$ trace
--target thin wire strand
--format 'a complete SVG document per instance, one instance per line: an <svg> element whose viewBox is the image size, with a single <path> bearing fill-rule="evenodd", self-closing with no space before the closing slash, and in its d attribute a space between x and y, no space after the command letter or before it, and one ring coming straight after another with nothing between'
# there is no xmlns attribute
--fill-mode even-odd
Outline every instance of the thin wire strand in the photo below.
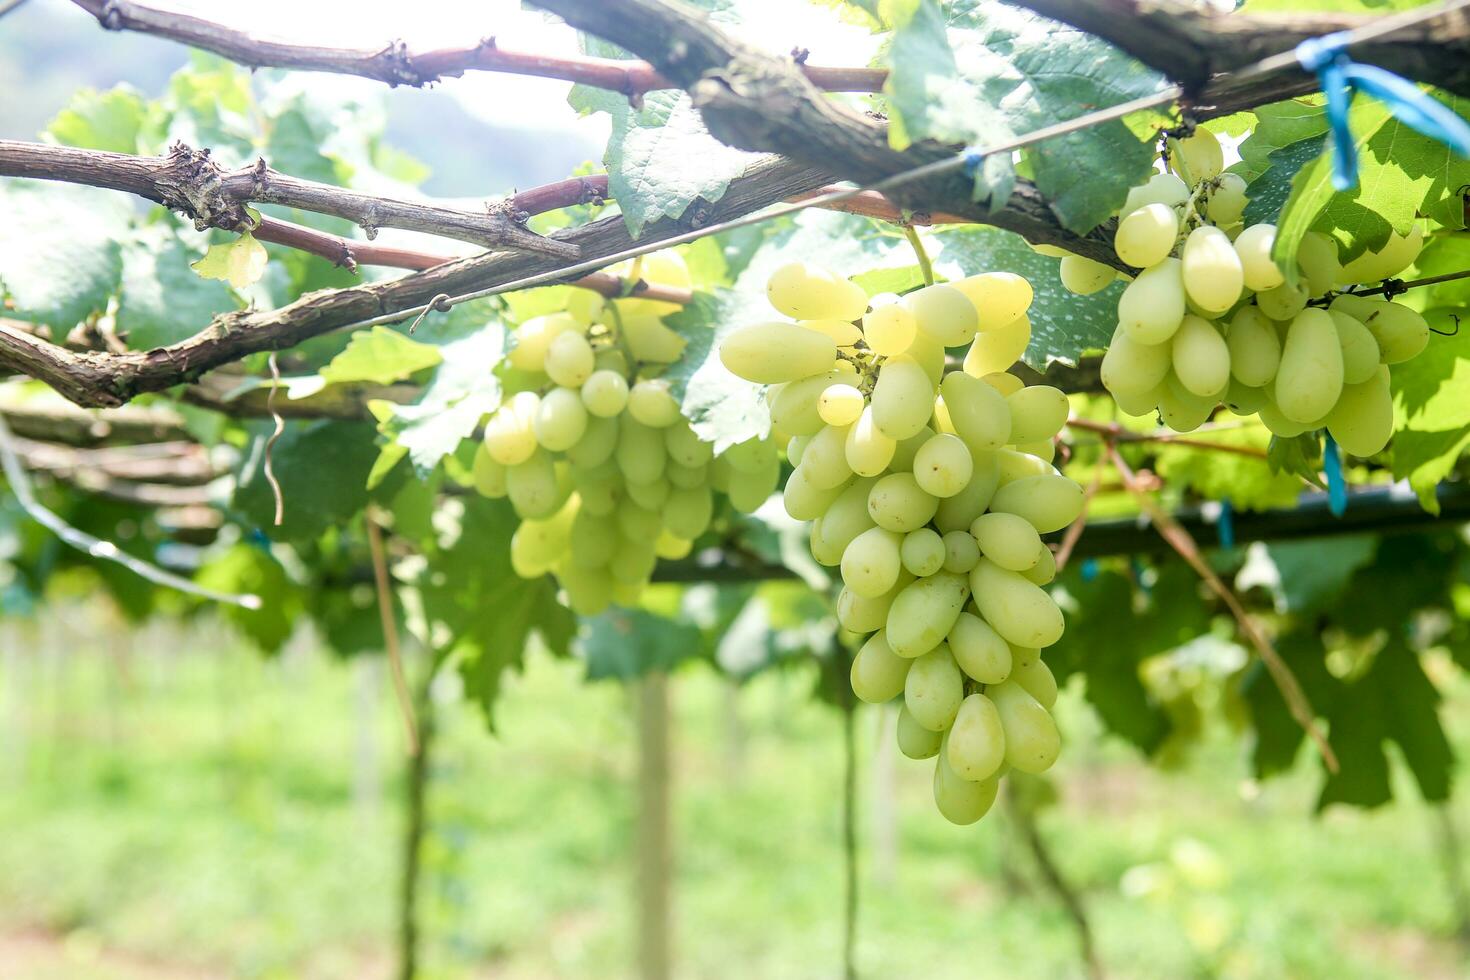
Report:
<svg viewBox="0 0 1470 980"><path fill-rule="evenodd" d="M28 475L15 448L13 435L4 418L0 415L0 468L21 506L31 518L54 533L64 543L94 558L117 563L148 581L205 599L235 605L252 611L263 607L259 595L223 593L202 587L189 580L129 554L111 542L103 540L73 527L37 500Z"/></svg>
<svg viewBox="0 0 1470 980"><path fill-rule="evenodd" d="M274 472L273 457L274 446L285 431L285 420L276 410L274 404L281 381L276 352L272 352L268 360L273 382L267 398L267 409L274 422L274 430L265 443L263 454L263 474L271 489L274 497L274 527L280 527L283 522L284 499L281 486Z"/></svg>

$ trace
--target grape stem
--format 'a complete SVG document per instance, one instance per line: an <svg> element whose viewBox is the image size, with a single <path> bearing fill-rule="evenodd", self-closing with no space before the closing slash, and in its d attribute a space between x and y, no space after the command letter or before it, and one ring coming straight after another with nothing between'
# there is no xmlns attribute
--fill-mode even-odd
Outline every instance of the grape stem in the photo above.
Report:
<svg viewBox="0 0 1470 980"><path fill-rule="evenodd" d="M1384 280L1378 287L1362 290L1345 290L1331 291L1318 299L1312 301L1312 305L1325 305L1338 295L1348 294L1356 296L1364 296L1383 295L1390 299L1408 290L1466 278L1470 276L1470 268L1440 275L1407 281L1392 279Z"/></svg>
<svg viewBox="0 0 1470 980"><path fill-rule="evenodd" d="M1238 446L1204 440L1168 432L1137 432L1125 429L1116 423L1107 423L1073 417L1066 422L1069 428L1096 433L1104 437L1104 441L1110 444L1129 442L1159 442L1250 457L1264 460L1268 455L1266 451L1253 446Z"/></svg>
<svg viewBox="0 0 1470 980"><path fill-rule="evenodd" d="M917 230L911 225L903 225L905 236L914 250L923 279L926 286L932 286L935 282L932 262Z"/></svg>

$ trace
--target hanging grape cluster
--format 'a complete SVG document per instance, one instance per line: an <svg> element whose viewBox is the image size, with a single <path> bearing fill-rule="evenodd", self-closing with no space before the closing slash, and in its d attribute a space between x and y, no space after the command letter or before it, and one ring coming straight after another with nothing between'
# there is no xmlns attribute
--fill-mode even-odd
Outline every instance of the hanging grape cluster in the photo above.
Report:
<svg viewBox="0 0 1470 980"><path fill-rule="evenodd" d="M897 737L901 752L914 759L935 758L934 797L941 814L957 824L974 823L993 805L1000 779L1011 769L1038 774L1053 765L1061 745L1050 711L1058 689L1039 651L1060 639L1064 626L1061 610L1043 587L1055 576L1055 556L1039 536L1071 524L1083 506L1082 489L1052 466L1056 435L1068 420L1068 398L1055 387L1029 387L1007 372L1029 343L1031 285L1018 275L989 273L870 300L859 286L824 269L800 263L778 268L767 284L772 307L793 320L750 324L729 334L718 352L725 366L742 378L767 385L773 427L794 468L784 487L784 505L792 518L811 522L810 547L818 563L841 569L838 620L851 633L868 636L851 665L851 689L864 701L881 704L902 696ZM946 373L946 349L967 346L963 370Z"/></svg>
<svg viewBox="0 0 1470 980"><path fill-rule="evenodd" d="M565 309L527 319L514 331L515 345L508 353L507 400L489 419L473 465L474 485L491 498L507 497L521 520L510 542L514 572L528 579L554 572L575 612L593 616L614 602L634 606L660 559L682 559L711 524L719 490L737 511L752 512L771 496L779 482L780 464L770 440L750 440L716 456L712 445L694 434L660 372L681 355L686 342L660 319L678 306L641 297L610 300L588 290L570 289ZM688 272L674 252L645 256L635 278L687 287Z"/></svg>
<svg viewBox="0 0 1470 980"><path fill-rule="evenodd" d="M1240 176L1223 171L1223 150L1213 134L1199 129L1191 137L1170 141L1173 172L1161 173L1129 192L1113 242L1119 260L1140 270L1119 298L1117 327L1101 367L1102 381L1123 411L1136 417L1157 411L1165 424L1180 432L1198 428L1222 403L1239 415L1256 414L1275 435L1289 437L1325 428L1351 455L1370 456L1382 450L1392 433L1393 413L1388 367L1414 357L1428 345L1429 327L1420 313L1392 301L1352 294L1353 286L1378 283L1401 272L1416 259L1424 241L1420 226L1342 265L1333 239L1308 231L1298 248L1296 282L1288 282L1272 257L1277 229L1271 223L1243 224L1247 185ZM1083 295L1104 288L1118 275L1112 267L1064 253L1060 273L1064 286Z"/></svg>

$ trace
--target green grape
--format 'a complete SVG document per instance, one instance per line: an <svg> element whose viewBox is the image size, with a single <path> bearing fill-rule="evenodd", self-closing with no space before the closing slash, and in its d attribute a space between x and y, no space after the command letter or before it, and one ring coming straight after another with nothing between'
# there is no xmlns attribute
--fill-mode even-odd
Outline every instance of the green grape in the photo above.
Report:
<svg viewBox="0 0 1470 980"><path fill-rule="evenodd" d="M1274 385L1275 404L1286 417L1300 423L1312 422L1323 418L1332 408L1341 392L1343 381L1343 358L1335 324L1328 311L1309 307L1294 317L1287 335Z"/></svg>
<svg viewBox="0 0 1470 980"><path fill-rule="evenodd" d="M687 489L683 488L671 490L662 511L664 526L673 534L682 539L691 541L697 538L707 530L713 515L713 496L708 486Z"/></svg>
<svg viewBox="0 0 1470 980"><path fill-rule="evenodd" d="M1008 681L987 689L987 694L995 704L1000 716L1006 739L1006 763L1019 772L1038 774L1051 768L1060 752L1060 737L1051 715L1034 697L1015 681Z"/></svg>
<svg viewBox="0 0 1470 980"><path fill-rule="evenodd" d="M614 418L601 418L588 416L582 437L566 451L566 458L574 466L584 470L599 467L611 458L616 448L619 428L619 420Z"/></svg>
<svg viewBox="0 0 1470 980"><path fill-rule="evenodd" d="M719 353L722 364L732 373L748 381L765 384L792 382L830 369L836 359L836 346L829 336L788 323L769 322L750 325L731 332L720 344Z"/></svg>
<svg viewBox="0 0 1470 980"><path fill-rule="evenodd" d="M692 550L693 542L677 537L666 528L660 532L655 544L655 553L658 558L669 560L679 560L685 558Z"/></svg>
<svg viewBox="0 0 1470 980"><path fill-rule="evenodd" d="M1139 417L1155 414L1161 397L1161 390L1165 387L1162 381L1159 385L1141 392L1132 392L1111 390L1115 404L1125 414L1132 417Z"/></svg>
<svg viewBox="0 0 1470 980"><path fill-rule="evenodd" d="M1119 214L1127 216L1148 205L1157 203L1172 207L1185 204L1190 195L1189 188L1181 178L1171 173L1156 173L1144 184L1131 189Z"/></svg>
<svg viewBox="0 0 1470 980"><path fill-rule="evenodd" d="M713 457L713 445L702 440L693 431L686 421L679 424L670 426L663 430L666 449L670 460L686 467L696 467L708 463Z"/></svg>
<svg viewBox="0 0 1470 980"><path fill-rule="evenodd" d="M923 490L912 473L901 472L887 474L874 484L868 498L868 511L878 526L899 533L906 533L925 525L934 517L938 503L936 498Z"/></svg>
<svg viewBox="0 0 1470 980"><path fill-rule="evenodd" d="M671 483L662 477L649 483L627 482L625 488L628 497L641 507L651 511L659 511L667 501L672 490Z"/></svg>
<svg viewBox="0 0 1470 980"><path fill-rule="evenodd" d="M984 376L979 379L991 386L1003 397L1007 397L1025 386L1023 381L1014 375L1003 372L994 372Z"/></svg>
<svg viewBox="0 0 1470 980"><path fill-rule="evenodd" d="M973 458L967 446L958 436L947 434L936 434L927 441L916 454L912 474L920 489L936 498L952 497L970 483L973 472Z"/></svg>
<svg viewBox="0 0 1470 980"><path fill-rule="evenodd" d="M688 467L671 459L665 464L665 477L672 487L687 489L708 484L716 489L728 490L728 476L722 481L720 486L714 487L714 481L710 474L710 464L706 463Z"/></svg>
<svg viewBox="0 0 1470 980"><path fill-rule="evenodd" d="M1293 285L1283 282L1281 285L1257 292L1255 299L1257 305L1266 316L1277 321L1289 321L1304 309L1309 298L1304 285Z"/></svg>
<svg viewBox="0 0 1470 980"><path fill-rule="evenodd" d="M930 383L931 389L937 389L942 379L945 369L947 355L943 346L922 331L919 331L904 357L912 358L923 370Z"/></svg>
<svg viewBox="0 0 1470 980"><path fill-rule="evenodd" d="M943 570L953 573L966 574L977 564L980 556L978 545L972 536L965 530L954 530L944 534L941 539L944 549Z"/></svg>
<svg viewBox="0 0 1470 980"><path fill-rule="evenodd" d="M1035 566L1040 559L1039 554L1044 549L1036 529L1023 518L1013 514L994 512L982 515L973 522L970 532L984 557L1006 570L1022 572Z"/></svg>
<svg viewBox="0 0 1470 980"><path fill-rule="evenodd" d="M914 581L913 576L902 570L893 588L882 596L875 598L861 597L845 587L839 592L837 607L838 621L844 629L858 634L868 633L884 627L892 606L899 594Z"/></svg>
<svg viewBox="0 0 1470 980"><path fill-rule="evenodd" d="M851 478L853 473L847 462L845 451L848 428L827 425L810 439L801 455L801 466L813 486L819 489L826 489L843 484Z"/></svg>
<svg viewBox="0 0 1470 980"><path fill-rule="evenodd" d="M1257 308L1246 306L1240 309L1231 322L1226 340L1230 373L1243 384L1255 388L1269 384L1275 377L1280 362L1281 346L1275 326Z"/></svg>
<svg viewBox="0 0 1470 980"><path fill-rule="evenodd" d="M517 393L491 417L485 428L484 443L493 460L507 466L517 465L530 458L537 448L537 441L534 427L540 404L539 396L533 392L526 391Z"/></svg>
<svg viewBox="0 0 1470 980"><path fill-rule="evenodd" d="M1298 266L1307 279L1309 293L1313 296L1320 296L1330 291L1341 279L1342 267L1339 261L1336 243L1324 233L1308 231L1298 245L1296 260Z"/></svg>
<svg viewBox="0 0 1470 980"><path fill-rule="evenodd" d="M967 533L972 522L988 508L1000 481L1000 469L996 453L983 453L973 457L973 471L969 483L955 495L940 500L933 519L934 524L942 533L961 532Z"/></svg>
<svg viewBox="0 0 1470 980"><path fill-rule="evenodd" d="M576 509L568 505L545 519L524 519L512 535L510 553L513 570L522 578L533 579L545 574L564 557L569 545L569 537Z"/></svg>
<svg viewBox="0 0 1470 980"><path fill-rule="evenodd" d="M550 454L543 449L538 449L523 462L507 467L507 494L517 515L524 519L540 519L549 517L561 507L563 500L560 492L554 463Z"/></svg>
<svg viewBox="0 0 1470 980"><path fill-rule="evenodd" d="M1336 328L1342 354L1344 384L1360 384L1372 378L1380 366L1380 352L1377 341L1369 329L1364 324L1348 314L1335 310L1328 310Z"/></svg>
<svg viewBox="0 0 1470 980"><path fill-rule="evenodd" d="M880 474L889 466L894 455L897 444L877 428L871 406L866 406L847 432L844 448L847 465L859 476L870 477Z"/></svg>
<svg viewBox="0 0 1470 980"><path fill-rule="evenodd" d="M773 307L783 314L796 319L834 319L853 321L860 319L868 306L866 293L853 283L825 269L798 262L779 267L771 276L767 285L767 296Z"/></svg>
<svg viewBox="0 0 1470 980"><path fill-rule="evenodd" d="M620 473L615 464L606 464L589 471L575 471L574 476L575 488L582 501L582 509L596 516L602 517L612 514L623 489L623 481Z"/></svg>
<svg viewBox="0 0 1470 980"><path fill-rule="evenodd" d="M1220 175L1224 167L1223 149L1214 134L1201 128L1185 138L1169 140L1169 147L1176 164L1181 164L1186 180L1196 183L1212 180Z"/></svg>
<svg viewBox="0 0 1470 980"><path fill-rule="evenodd" d="M566 311L583 328L589 327L599 319L606 305L606 299L600 294L590 289L572 286L567 289Z"/></svg>
<svg viewBox="0 0 1470 980"><path fill-rule="evenodd" d="M897 442L888 469L895 472L905 471L912 472L913 463L918 451L936 432L927 425L913 436Z"/></svg>
<svg viewBox="0 0 1470 980"><path fill-rule="evenodd" d="M1218 185L1210 194L1206 209L1206 215L1213 224L1223 227L1240 221L1248 200L1246 181L1235 173L1221 173L1219 177Z"/></svg>
<svg viewBox="0 0 1470 980"><path fill-rule="evenodd" d="M975 603L982 616L1009 644L1038 648L1048 646L1060 639L1064 629L1063 617L1054 600L1043 590L1019 574L1004 569L983 557L970 574L970 583Z"/></svg>
<svg viewBox="0 0 1470 980"><path fill-rule="evenodd" d="M1181 270L1187 296L1205 310L1217 315L1230 309L1240 297L1244 284L1242 262L1228 236L1220 229L1204 224L1190 233L1183 248Z"/></svg>
<svg viewBox="0 0 1470 980"><path fill-rule="evenodd" d="M888 360L881 369L871 397L874 421L879 430L892 439L901 440L917 434L927 423L932 413L935 391L928 374L908 353Z"/></svg>
<svg viewBox="0 0 1470 980"><path fill-rule="evenodd" d="M1327 417L1327 428L1346 453L1359 457L1370 457L1381 451L1386 445L1393 431L1393 399L1389 384L1389 371L1386 365L1379 365L1372 376L1364 383L1344 385L1341 396Z"/></svg>
<svg viewBox="0 0 1470 980"><path fill-rule="evenodd" d="M872 486L876 481L871 479L859 479L854 481L841 492L822 516L822 529L821 536L826 544L836 550L839 562L842 553L857 536L876 526L867 509L867 498Z"/></svg>
<svg viewBox="0 0 1470 980"><path fill-rule="evenodd" d="M1247 386L1233 377L1221 401L1237 415L1246 416L1256 413L1268 398L1268 394L1264 388Z"/></svg>
<svg viewBox="0 0 1470 980"><path fill-rule="evenodd" d="M862 340L862 333L856 325L847 321L835 319L820 319L816 320L800 320L797 325L802 328L822 334L831 339L837 348L850 348L855 346L858 341Z"/></svg>
<svg viewBox="0 0 1470 980"><path fill-rule="evenodd" d="M507 493L507 471L505 465L496 461L482 443L476 450L472 466L472 481L476 491L487 498L496 499L505 497Z"/></svg>
<svg viewBox="0 0 1470 980"><path fill-rule="evenodd" d="M1128 265L1141 269L1153 266L1167 258L1174 248L1179 232L1179 216L1173 207L1157 203L1144 206L1126 215L1119 223L1114 238L1114 247L1119 259Z"/></svg>
<svg viewBox="0 0 1470 980"><path fill-rule="evenodd" d="M1061 259L1059 270L1061 282L1066 289L1075 294L1088 295L1097 292L1111 284L1117 277L1117 270L1110 266L1079 255L1069 254Z"/></svg>
<svg viewBox="0 0 1470 980"><path fill-rule="evenodd" d="M1303 424L1287 418L1279 409L1273 401L1269 400L1257 410L1262 423L1275 435L1285 438L1293 438L1313 429L1312 423Z"/></svg>
<svg viewBox="0 0 1470 980"><path fill-rule="evenodd" d="M1057 569L1055 556L1050 547L1043 546L1040 551L1037 564L1030 569L1022 571L1021 574L1029 581L1039 586L1043 586L1050 583L1055 577Z"/></svg>
<svg viewBox="0 0 1470 980"><path fill-rule="evenodd" d="M963 826L973 824L985 816L993 806L998 790L999 781L996 777L976 782L961 778L949 764L946 744L948 737L947 732L942 740L934 774L933 791L936 807L944 818L954 824Z"/></svg>
<svg viewBox="0 0 1470 980"><path fill-rule="evenodd" d="M963 363L964 372L977 378L1004 371L1016 363L1026 351L1031 339L1031 325L1028 317L1024 314L1008 324L982 331L971 344Z"/></svg>
<svg viewBox="0 0 1470 980"><path fill-rule="evenodd" d="M830 426L847 427L858 419L866 406L864 397L858 387L846 382L837 382L824 389L818 400L818 415Z"/></svg>
<svg viewBox="0 0 1470 980"><path fill-rule="evenodd" d="M571 563L580 568L599 568L608 564L620 546L620 538L616 524L602 519L580 507L571 522L569 537Z"/></svg>
<svg viewBox="0 0 1470 980"><path fill-rule="evenodd" d="M588 418L586 410L577 391L569 388L557 387L548 392L541 400L533 427L537 440L544 448L556 452L565 451L577 443L586 431Z"/></svg>
<svg viewBox="0 0 1470 980"><path fill-rule="evenodd" d="M1011 441L1011 410L1005 397L991 385L964 372L953 372L945 377L941 385L941 392L955 432L973 454L1000 448Z"/></svg>
<svg viewBox="0 0 1470 980"><path fill-rule="evenodd" d="M966 577L942 572L908 583L894 598L888 610L885 625L888 643L899 656L916 657L935 648L949 633L971 592Z"/></svg>
<svg viewBox="0 0 1470 980"><path fill-rule="evenodd" d="M887 592L897 580L901 565L901 549L903 535L875 526L855 536L843 552L841 562L841 575L847 588L858 595L867 598L875 598Z"/></svg>
<svg viewBox="0 0 1470 980"><path fill-rule="evenodd" d="M1331 308L1359 318L1370 331L1378 344L1383 363L1397 364L1411 359L1423 351L1428 344L1429 334L1428 323L1421 314L1397 303L1364 299L1343 295L1334 300ZM1342 300L1360 299L1358 304L1343 303ZM1358 316L1357 310L1367 310L1366 315Z"/></svg>
<svg viewBox="0 0 1470 980"><path fill-rule="evenodd" d="M811 440L812 436L808 435L794 436L788 441L786 448L787 459L794 467L799 466L807 446Z"/></svg>
<svg viewBox="0 0 1470 980"><path fill-rule="evenodd" d="M1119 323L1134 341L1146 344L1162 344L1171 338L1180 325L1185 312L1185 292L1181 272L1182 266L1181 259L1167 258L1156 265L1143 270L1123 291L1118 304Z"/></svg>
<svg viewBox="0 0 1470 980"><path fill-rule="evenodd" d="M618 580L645 583L649 580L657 563L657 556L652 545L658 534L656 530L647 542L627 540L609 564L608 568L613 577Z"/></svg>
<svg viewBox="0 0 1470 980"><path fill-rule="evenodd" d="M656 538L662 526L662 518L656 510L645 508L630 500L626 500L619 504L617 512L617 523L625 540L625 547L648 545Z"/></svg>
<svg viewBox="0 0 1470 980"><path fill-rule="evenodd" d="M545 370L553 382L568 388L579 388L593 373L595 366L594 354L585 336L577 331L565 331L554 337L548 347L545 357Z"/></svg>
<svg viewBox="0 0 1470 980"><path fill-rule="evenodd" d="M1215 396L1228 385L1231 370L1230 353L1226 340L1212 322L1187 314L1172 341L1172 364L1175 376L1184 388L1194 394L1207 397Z"/></svg>
<svg viewBox="0 0 1470 980"><path fill-rule="evenodd" d="M846 487L845 483L826 488L814 486L803 467L798 466L787 480L783 494L783 504L789 516L796 520L806 521L815 519L825 512Z"/></svg>
<svg viewBox="0 0 1470 980"><path fill-rule="evenodd" d="M637 422L655 429L665 428L680 420L681 416L678 403L671 394L669 382L662 379L647 379L636 382L630 390L626 412Z"/></svg>
<svg viewBox="0 0 1470 980"><path fill-rule="evenodd" d="M983 334L1007 328L1024 316L1032 303L1033 291L1030 282L1022 276L1008 272L996 271L969 276L951 284L968 298L976 309L978 329Z"/></svg>
<svg viewBox="0 0 1470 980"><path fill-rule="evenodd" d="M983 694L974 693L963 699L947 736L947 759L953 771L963 779L975 782L987 779L995 775L1005 761L1005 737L999 713L990 699Z"/></svg>
<svg viewBox="0 0 1470 980"><path fill-rule="evenodd" d="M826 516L822 515L812 521L808 529L808 537L809 551L814 560L825 567L837 567L841 565L842 550L835 547L824 535L824 527Z"/></svg>
<svg viewBox="0 0 1470 980"><path fill-rule="evenodd" d="M944 541L936 531L926 527L908 533L903 537L900 552L903 567L916 576L923 577L938 572L944 565L946 554Z"/></svg>
<svg viewBox="0 0 1470 980"><path fill-rule="evenodd" d="M1151 391L1158 386L1171 368L1171 347L1169 343L1151 345L1138 343L1120 326L1115 331L1100 366L1100 377L1107 390L1116 396L1139 395Z"/></svg>
<svg viewBox="0 0 1470 980"><path fill-rule="evenodd" d="M765 472L770 463L776 461L776 453L774 443L767 439L752 438L730 447L722 456L734 470L759 473Z"/></svg>
<svg viewBox="0 0 1470 980"><path fill-rule="evenodd" d="M897 724L897 742L900 752L909 759L920 760L934 757L938 754L943 738L943 733L931 731L920 726L904 706L900 706Z"/></svg>
<svg viewBox="0 0 1470 980"><path fill-rule="evenodd" d="M969 343L978 331L978 320L976 307L963 292L951 285L937 284L924 287L904 296L902 302L913 315L918 331L926 335L943 347L957 347Z"/></svg>
<svg viewBox="0 0 1470 980"><path fill-rule="evenodd" d="M580 391L582 401L590 414L597 417L610 418L620 415L627 404L629 392L627 382L621 374L612 370L600 369L593 372L582 385Z"/></svg>
<svg viewBox="0 0 1470 980"><path fill-rule="evenodd" d="M1277 227L1272 224L1255 224L1244 229L1232 243L1241 265L1244 286L1258 292L1273 289L1283 285L1284 277L1272 257Z"/></svg>
<svg viewBox="0 0 1470 980"><path fill-rule="evenodd" d="M1002 449L995 453L999 472L998 487L1002 487L1012 482L1025 477L1056 473L1056 469L1037 457L1010 449Z"/></svg>
<svg viewBox="0 0 1470 980"><path fill-rule="evenodd" d="M947 642L958 665L967 676L982 684L996 684L1008 679L1012 670L1012 653L1009 645L985 620L969 612L961 612L947 636Z"/></svg>
<svg viewBox="0 0 1470 980"><path fill-rule="evenodd" d="M896 298L880 305L878 297L874 297L872 310L863 316L863 334L870 349L877 355L889 357L905 353L913 343L918 328L914 314Z"/></svg>
<svg viewBox="0 0 1470 980"><path fill-rule="evenodd" d="M1416 260L1424 242L1423 228L1416 222L1406 237L1391 232L1388 240L1382 248L1365 252L1342 266L1340 283L1375 283L1397 275Z"/></svg>
<svg viewBox="0 0 1470 980"><path fill-rule="evenodd" d="M1042 707L1049 709L1053 707L1057 699L1058 689L1054 675L1039 657L1035 656L1018 663L1009 680L1018 684L1030 694Z"/></svg>
<svg viewBox="0 0 1470 980"><path fill-rule="evenodd" d="M566 332L582 332L576 319L567 313L554 313L529 319L517 326L512 336L514 342L507 355L507 359L512 367L522 371L539 372L544 370L547 354L552 341L560 334Z"/></svg>
<svg viewBox="0 0 1470 980"><path fill-rule="evenodd" d="M1049 439L1056 435L1066 423L1069 413L1069 405L1066 395L1054 386L1037 385L1022 388L1005 399L1011 415L1010 443L1026 443Z"/></svg>
<svg viewBox="0 0 1470 980"><path fill-rule="evenodd" d="M773 427L795 436L814 435L825 424L820 415L818 407L820 396L831 384L850 380L850 375L838 370L831 370L791 382L780 388L768 391L767 400L770 407Z"/></svg>
<svg viewBox="0 0 1470 980"><path fill-rule="evenodd" d="M660 432L629 417L625 417L620 420L617 445L614 455L619 470L629 482L650 483L662 476L667 460L665 441Z"/></svg>
<svg viewBox="0 0 1470 980"><path fill-rule="evenodd" d="M904 702L907 709L918 724L932 731L943 731L953 723L964 696L962 675L948 647L941 643L933 649L912 660L904 685Z"/></svg>
<svg viewBox="0 0 1470 980"><path fill-rule="evenodd" d="M872 704L886 703L905 691L907 676L914 662L894 654L885 642L884 633L880 630L868 639L854 658L850 670L850 682L853 692L859 699Z"/></svg>
<svg viewBox="0 0 1470 980"><path fill-rule="evenodd" d="M576 614L582 616L595 616L608 608L613 598L613 582L606 568L588 569L569 567L557 570L558 578L567 592L569 604Z"/></svg>
<svg viewBox="0 0 1470 980"><path fill-rule="evenodd" d="M1160 389L1159 413L1165 424L1177 432L1189 432L1197 428L1210 418L1218 404L1218 397L1196 395L1184 387L1172 372Z"/></svg>

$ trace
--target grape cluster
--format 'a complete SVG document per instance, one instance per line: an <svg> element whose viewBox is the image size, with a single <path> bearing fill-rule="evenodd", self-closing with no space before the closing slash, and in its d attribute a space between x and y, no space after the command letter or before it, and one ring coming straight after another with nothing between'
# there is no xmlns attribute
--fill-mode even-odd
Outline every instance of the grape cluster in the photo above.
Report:
<svg viewBox="0 0 1470 980"><path fill-rule="evenodd" d="M1428 344L1429 328L1421 314L1400 304L1345 292L1356 284L1376 283L1399 273L1416 259L1424 240L1420 227L1342 265L1333 239L1318 232L1308 232L1299 247L1297 283L1288 282L1272 258L1276 227L1268 223L1245 225L1246 184L1237 174L1222 172L1223 150L1213 134L1200 129L1188 138L1171 141L1173 172L1160 173L1131 191L1120 213L1113 246L1120 261L1141 270L1125 288L1118 305L1118 325L1101 367L1102 382L1124 412L1139 417L1157 409L1164 423L1179 432L1198 428L1222 402L1238 415L1256 414L1275 435L1290 437L1324 428L1351 454L1368 457L1382 450L1392 433L1393 411L1388 367L1416 356ZM1064 286L1083 295L1105 287L1118 274L1112 267L1064 253L1060 272Z"/></svg>
<svg viewBox="0 0 1470 980"><path fill-rule="evenodd" d="M639 298L607 300L590 290L572 289L565 309L527 319L516 328L506 384L514 391L488 421L473 464L474 487L489 498L507 497L521 520L510 542L514 572L528 579L554 572L575 612L592 616L613 603L635 605L659 559L682 559L713 520L718 489L738 511L752 512L771 496L779 481L780 463L770 440L751 440L719 455L691 429L660 370L681 355L685 341L660 320L677 305ZM682 263L674 253L657 253L644 259L642 278L688 285Z"/></svg>
<svg viewBox="0 0 1470 980"><path fill-rule="evenodd" d="M1055 387L1029 387L1007 372L1029 342L1030 284L1010 273L989 273L870 300L856 284L809 264L778 268L767 285L774 309L795 320L756 323L730 333L719 348L723 364L741 378L767 384L773 426L794 468L784 487L785 510L795 519L811 521L810 548L817 562L841 569L838 620L847 631L868 637L851 664L851 688L862 701L882 704L902 695L897 736L901 752L913 759L936 758L933 793L940 813L957 824L973 823L992 807L1000 778L1011 769L1038 774L1053 765L1061 745L1050 713L1058 688L1039 651L1062 636L1064 616L1044 587L1055 576L1055 556L1039 536L1070 524L1082 510L1082 489L1051 466L1057 434L1068 419L1068 398ZM945 373L945 349L969 344L962 371Z"/></svg>

